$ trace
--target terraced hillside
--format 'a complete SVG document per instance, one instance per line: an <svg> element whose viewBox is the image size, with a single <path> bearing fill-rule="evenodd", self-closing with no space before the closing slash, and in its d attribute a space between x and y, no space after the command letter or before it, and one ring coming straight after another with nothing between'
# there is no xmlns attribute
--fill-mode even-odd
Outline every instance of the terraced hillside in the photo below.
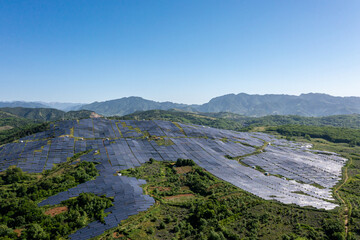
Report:
<svg viewBox="0 0 360 240"><path fill-rule="evenodd" d="M89 192L114 198L113 207L106 209L109 214L103 219L105 223L95 222L69 236L74 239L87 239L98 235L109 229L118 225L120 221L147 209L155 202L150 196L144 195L141 186L146 181L115 174L120 171L141 166L151 158L160 161L168 160L175 161L179 158L191 159L198 165L217 177L264 199L296 204L300 206L309 206L321 209L333 209L337 206L331 194L331 189L339 180L341 176L341 169L347 160L333 153L311 150L309 145L282 140L263 133L245 133L163 121L144 121L93 119L85 119L77 121L63 121L51 126L50 130L21 139L16 142L5 145L0 148L0 170L3 171L11 165L15 165L29 172L40 172L51 169L53 165L65 162L75 154L90 150L87 154L80 157L81 161L96 162L99 175L96 179L82 184L44 200L39 205L58 204L62 201L78 195L82 192Z"/></svg>

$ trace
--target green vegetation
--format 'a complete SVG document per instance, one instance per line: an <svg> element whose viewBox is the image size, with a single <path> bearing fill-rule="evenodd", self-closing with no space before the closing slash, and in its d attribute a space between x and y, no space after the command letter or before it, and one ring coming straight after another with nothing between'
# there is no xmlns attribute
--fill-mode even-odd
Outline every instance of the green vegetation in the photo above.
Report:
<svg viewBox="0 0 360 240"><path fill-rule="evenodd" d="M155 119L167 121L178 122L189 124L205 125L217 128L228 129L240 129L243 127L243 123L227 119L221 118L212 117L190 112L175 111L153 110L149 110L151 111L140 112L128 115L121 117L111 117L115 119L128 120L134 119L137 120L144 120L142 119L151 120Z"/></svg>
<svg viewBox="0 0 360 240"><path fill-rule="evenodd" d="M164 111L154 110L125 116L117 119L156 119L203 125L234 130L251 131L263 131L292 140L308 142L314 145L314 149L336 152L350 160L344 169L344 180L334 188L334 195L342 206L332 211L325 211L282 204L275 201L266 201L244 191L216 178L196 165L192 160L180 159L176 162L158 162L153 159L139 168L122 171L123 175L135 177L147 180L147 184L143 186L144 192L156 198L156 204L148 210L128 218L118 227L109 231L97 239L110 239L117 232L120 239L304 239L360 239L360 130L349 128L360 128L359 115L353 115L312 118L293 116L270 116L259 118L252 118L229 113L212 113L204 114L174 111ZM96 177L97 173L94 163L77 162L78 157L88 152L83 152L71 158L67 162L56 166L50 171L46 171L42 174L27 174L16 168L12 167L0 174L0 239L14 239L22 228L20 239L55 239L69 234L95 220L102 220L105 215L103 210L112 204L109 198L87 194L65 201L57 207L67 207L65 211L53 217L44 213L55 208L36 206L41 200ZM46 130L49 125L45 123L37 124L8 113L0 113L0 119L7 119L3 126L9 126L13 123L14 128L0 131L0 144L7 143L30 134ZM161 137L147 135L143 136L160 144L172 144Z"/></svg>
<svg viewBox="0 0 360 240"><path fill-rule="evenodd" d="M6 112L4 112L0 110L0 132L6 130L23 126L27 124L31 123L31 121Z"/></svg>
<svg viewBox="0 0 360 240"><path fill-rule="evenodd" d="M282 135L289 137L297 136L301 136L308 140L311 138L321 138L329 141L335 143L347 143L351 146L360 145L360 130L350 129L346 128L328 127L305 126L295 125L284 125L286 126L269 127L266 131L274 131Z"/></svg>
<svg viewBox="0 0 360 240"><path fill-rule="evenodd" d="M258 131L257 127L291 125L316 126L327 126L342 127L360 129L360 114L330 116L326 117L316 117L288 116L274 115L262 117L249 117L232 113L208 113L190 112L171 110L167 111L163 110L149 110L151 111L138 112L121 117L114 117L112 118L127 120L144 120L142 119L151 120L160 120L185 123L190 124L204 125L217 128L234 130L247 131L254 130Z"/></svg>
<svg viewBox="0 0 360 240"><path fill-rule="evenodd" d="M121 116L133 113L139 111L146 111L156 109L163 110L178 109L183 111L206 112L216 113L223 112L229 112L256 117L274 114L283 115L318 116L324 116L345 114L360 113L360 98L348 98L334 97L329 95L312 93L306 94L301 94L300 96L282 95L273 94L263 95L251 95L243 93L236 94L229 94L211 99L209 102L201 105L192 105L180 104L169 102L157 102L137 97L128 97L102 102L96 102L84 105L80 108L91 110L109 117L115 115Z"/></svg>
<svg viewBox="0 0 360 240"><path fill-rule="evenodd" d="M183 159L179 158L178 160L177 158L176 165L176 166L180 167L181 166L194 166L195 164L193 160L191 159Z"/></svg>
<svg viewBox="0 0 360 240"><path fill-rule="evenodd" d="M95 239L108 239L112 236L117 235L122 239L301 239L343 239L344 233L343 225L337 210L330 211L318 210L311 208L302 208L292 205L287 205L272 201L267 201L246 192L226 182L220 180L196 165L192 166L186 174L178 173L178 167L174 168L174 162L160 162L152 160L138 168L121 171L123 175L145 179L148 183L143 186L145 193L153 196L156 200L156 204L147 211L128 218L118 227L109 231Z"/></svg>
<svg viewBox="0 0 360 240"><path fill-rule="evenodd" d="M8 130L0 131L0 145L3 144L11 142L23 137L31 135L35 133L42 132L48 130L49 130L50 124L48 123L30 123L21 127L13 128Z"/></svg>
<svg viewBox="0 0 360 240"><path fill-rule="evenodd" d="M264 126L261 130L277 135L282 138L312 143L315 149L336 152L349 160L344 170L344 181L340 182L334 189L334 193L342 207L329 211L324 211L282 204L272 201L265 201L234 187L228 183L218 180L205 171L193 165L190 172L178 171L182 164L174 163L178 167L173 167L173 163L160 163L153 160L139 168L124 171L124 174L148 180L143 190L157 199L157 204L146 212L131 217L120 226L98 238L102 239L116 232L124 239L128 238L135 239L273 239L360 239L360 148L357 144L358 140L358 130L335 127L327 127L288 125L287 126L271 127ZM221 206L232 213L228 215L220 211ZM264 215L267 220L261 220ZM234 202L239 204L236 208Z"/></svg>
<svg viewBox="0 0 360 240"><path fill-rule="evenodd" d="M104 210L112 205L112 200L104 196L97 196L91 193L81 193L78 197L63 201L59 206L52 206L38 207L37 203L46 198L85 182L95 178L99 174L93 162L79 162L78 157L89 152L87 151L78 154L69 159L68 162L57 165L53 169L48 170L41 174L29 174L16 167L11 167L4 172L0 174L0 239L58 239L66 236L96 220L103 221L105 215Z"/></svg>
<svg viewBox="0 0 360 240"><path fill-rule="evenodd" d="M11 108L5 107L7 108L0 108L0 111L8 113L14 115L18 117L27 119L38 122L51 121L63 120L74 119L90 118L90 117L93 112L91 111L86 110L76 111L65 112L57 109L47 108L25 108L19 107Z"/></svg>

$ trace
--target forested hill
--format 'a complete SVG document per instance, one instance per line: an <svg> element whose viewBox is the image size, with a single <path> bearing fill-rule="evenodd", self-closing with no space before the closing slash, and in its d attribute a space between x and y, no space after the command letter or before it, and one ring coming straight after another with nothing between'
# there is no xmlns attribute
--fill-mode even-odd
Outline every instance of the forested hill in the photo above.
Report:
<svg viewBox="0 0 360 240"><path fill-rule="evenodd" d="M25 119L12 114L6 112L0 111L0 131L8 130L14 128L20 127L28 124L32 121L31 120Z"/></svg>
<svg viewBox="0 0 360 240"><path fill-rule="evenodd" d="M67 119L73 119L90 118L94 113L93 111L89 111L85 110L65 112L60 110L48 108L27 108L18 107L14 108L0 108L0 111L12 114L14 116L15 116L28 119L35 121L53 121Z"/></svg>
<svg viewBox="0 0 360 240"><path fill-rule="evenodd" d="M230 94L214 98L207 103L200 105L194 105L180 104L169 102L157 102L144 99L140 97L129 97L102 102L96 102L82 106L82 109L91 110L103 115L108 116L116 115L121 116L139 111L155 110L156 109L164 110L175 109L197 112L210 112L214 113L223 112L227 112L256 117L271 115L288 115L311 116L315 117L324 116L360 113L360 97L336 97L324 94L319 94L311 93L298 96L290 95L278 95L274 94L262 95L252 95L241 93L239 94Z"/></svg>
<svg viewBox="0 0 360 240"><path fill-rule="evenodd" d="M133 119L138 120L147 119L151 120L155 119L186 123L190 123L228 129L239 130L245 127L272 126L287 125L296 125L319 126L330 126L351 128L360 129L360 114L330 116L326 117L313 117L291 116L286 116L276 115L261 117L249 117L241 115L229 113L198 113L181 111L171 110L167 111L161 110L151 110L149 111L138 112L121 117L121 119Z"/></svg>
<svg viewBox="0 0 360 240"><path fill-rule="evenodd" d="M241 114L248 116L284 115L317 116L325 116L360 113L360 97L336 97L324 94L317 94L313 93L305 94L301 94L300 96L268 94L269 95L252 95L241 93L236 95L232 94L214 98L207 103L200 106L197 110L201 112L229 112Z"/></svg>
<svg viewBox="0 0 360 240"><path fill-rule="evenodd" d="M18 101L13 101L11 102L0 102L0 108L9 107L11 108L16 107L34 108L46 108L48 107L44 104L36 102L32 102Z"/></svg>
<svg viewBox="0 0 360 240"><path fill-rule="evenodd" d="M113 100L102 102L96 102L82 106L80 109L91 110L103 115L108 116L118 115L121 116L133 113L137 111L144 111L157 109L164 110L175 109L173 108L182 109L188 109L191 107L185 104L180 104L169 102L157 102L149 100L144 99L140 97L128 97L124 98Z"/></svg>

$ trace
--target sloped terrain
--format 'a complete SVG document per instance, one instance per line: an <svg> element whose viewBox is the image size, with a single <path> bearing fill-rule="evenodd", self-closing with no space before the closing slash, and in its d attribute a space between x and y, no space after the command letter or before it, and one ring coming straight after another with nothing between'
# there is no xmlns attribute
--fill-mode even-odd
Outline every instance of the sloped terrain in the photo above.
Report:
<svg viewBox="0 0 360 240"><path fill-rule="evenodd" d="M57 109L47 108L30 108L16 107L12 108L6 107L4 108L0 108L0 111L6 112L16 116L19 117L24 118L35 121L53 121L62 120L75 119L88 118L92 117L93 111L82 110L78 111L73 111L65 112Z"/></svg>
<svg viewBox="0 0 360 240"><path fill-rule="evenodd" d="M138 167L147 162L151 158L161 161L166 160L175 161L179 158L191 159L198 165L219 178L260 197L264 199L296 204L300 206L309 206L321 209L332 209L337 206L331 194L331 188L339 181L341 174L341 168L347 160L335 154L328 152L312 151L308 145L278 139L270 135L259 133L244 133L192 125L188 125L163 121L145 121L93 119L85 119L77 121L63 121L51 126L50 130L27 137L13 143L8 144L0 148L0 168L2 172L12 165L16 165L25 171L32 172L40 172L52 168L54 164L65 162L75 154L88 150L93 150L79 159L83 161L100 163L96 166L100 174L95 180L84 183L51 197L44 201L39 205L53 205L83 192L87 192L114 197L114 206L106 211L111 213L104 218L106 225L96 221L70 236L74 239L86 239L100 234L106 230L116 226L123 220L150 207L155 202L151 197L144 195L140 186L146 181L117 175L117 171Z"/></svg>
<svg viewBox="0 0 360 240"><path fill-rule="evenodd" d="M143 111L159 109L163 110L178 109L189 111L212 113L228 112L255 117L271 115L294 115L314 117L360 113L360 97L337 97L325 94L314 93L302 94L298 96L281 94L267 94L263 95L241 93L237 94L229 94L213 98L208 102L200 105L192 104L191 105L168 102L157 102L139 97L128 97L107 101L82 105L81 109L91 110L103 115L109 116L116 115L120 116L133 113L139 111Z"/></svg>

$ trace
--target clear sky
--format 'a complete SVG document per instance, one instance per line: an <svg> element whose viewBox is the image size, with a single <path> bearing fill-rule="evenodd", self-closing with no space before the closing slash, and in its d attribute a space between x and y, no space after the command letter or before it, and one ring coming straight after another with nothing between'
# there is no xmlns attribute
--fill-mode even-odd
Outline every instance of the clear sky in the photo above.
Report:
<svg viewBox="0 0 360 240"><path fill-rule="evenodd" d="M204 103L214 97L230 93L264 94L268 93L295 94L314 92L326 93L337 96L360 96L360 0L325 1L321 0L225 0L141 0L108 0L104 1L76 0L40 0L32 1L0 0L0 101L22 100L33 101L85 102L100 101L130 96L138 96L157 101L170 101L182 103Z"/></svg>

